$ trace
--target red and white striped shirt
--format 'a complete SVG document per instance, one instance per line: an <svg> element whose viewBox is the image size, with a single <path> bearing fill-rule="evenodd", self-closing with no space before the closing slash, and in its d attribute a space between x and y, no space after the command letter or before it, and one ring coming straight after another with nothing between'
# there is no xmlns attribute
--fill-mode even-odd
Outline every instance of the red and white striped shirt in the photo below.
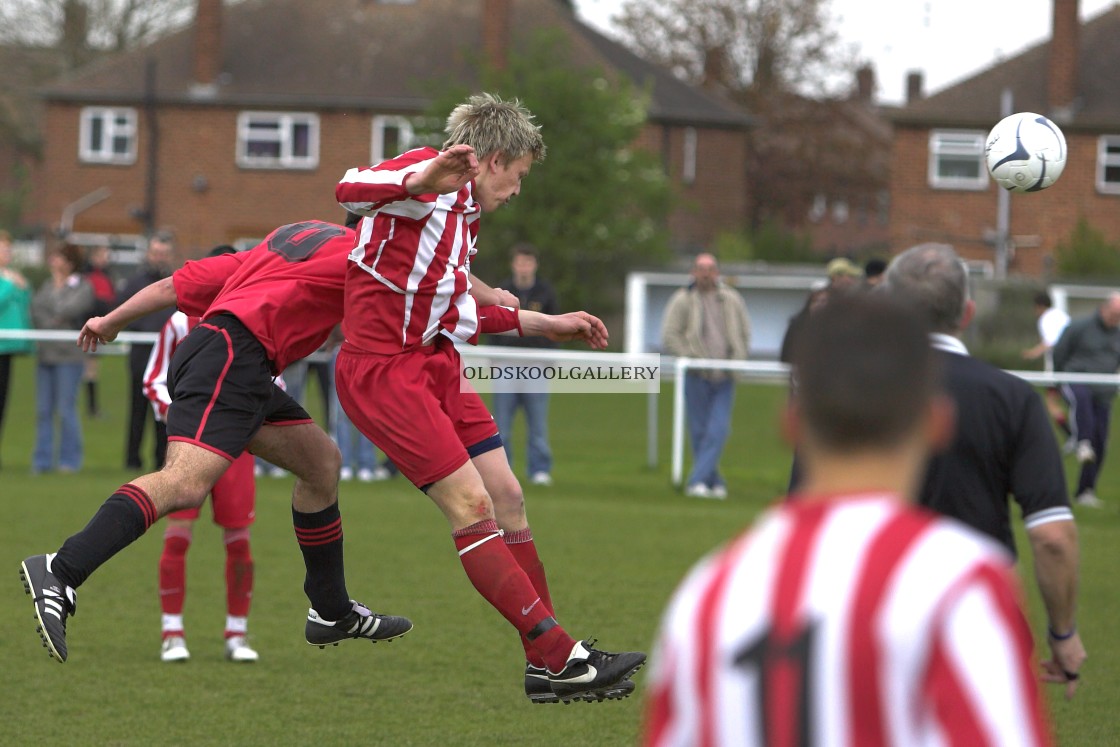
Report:
<svg viewBox="0 0 1120 747"><path fill-rule="evenodd" d="M472 196L473 182L451 195L410 195L403 184L406 174L422 171L439 152L431 148L419 148L372 167L349 169L336 187L336 198L347 211L364 216L357 227L357 240L346 276L344 333L347 343L372 353L393 354L431 342L441 331L461 341L476 343L479 331L478 307L469 293L470 258L476 253L475 243L481 209Z"/></svg>
<svg viewBox="0 0 1120 747"><path fill-rule="evenodd" d="M652 747L736 745L870 747L885 745L1046 745L1050 737L1031 660L1031 639L1006 550L972 530L879 493L786 503L763 516L754 528L724 549L700 562L677 590L664 617L653 658L644 743Z"/></svg>
<svg viewBox="0 0 1120 747"><path fill-rule="evenodd" d="M181 311L176 311L164 325L152 350L143 375L143 392L152 404L157 420L164 421L171 401L171 397L167 387L167 379L171 356L180 342L199 321L199 317L189 317Z"/></svg>

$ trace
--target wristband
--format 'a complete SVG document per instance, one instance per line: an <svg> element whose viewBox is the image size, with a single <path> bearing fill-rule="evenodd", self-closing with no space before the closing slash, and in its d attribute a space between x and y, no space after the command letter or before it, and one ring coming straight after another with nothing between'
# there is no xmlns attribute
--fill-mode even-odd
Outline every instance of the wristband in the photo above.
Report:
<svg viewBox="0 0 1120 747"><path fill-rule="evenodd" d="M1073 637L1077 631L1076 625L1073 625L1067 634L1057 634L1052 627L1048 626L1048 634L1050 638L1055 641L1064 641Z"/></svg>

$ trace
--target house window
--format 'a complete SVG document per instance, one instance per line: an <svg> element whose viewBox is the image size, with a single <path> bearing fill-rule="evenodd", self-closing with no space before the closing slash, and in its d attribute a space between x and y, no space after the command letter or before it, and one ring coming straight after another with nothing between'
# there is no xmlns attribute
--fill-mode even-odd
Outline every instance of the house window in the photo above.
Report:
<svg viewBox="0 0 1120 747"><path fill-rule="evenodd" d="M987 188L989 178L985 163L985 132L935 130L930 133L929 150L929 185L934 188L979 190Z"/></svg>
<svg viewBox="0 0 1120 747"><path fill-rule="evenodd" d="M697 130L691 126L684 129L683 144L683 153L682 180L684 184L693 184L696 179L697 139Z"/></svg>
<svg viewBox="0 0 1120 747"><path fill-rule="evenodd" d="M242 112L238 118L237 162L240 166L254 168L310 169L317 167L319 152L319 120L317 115L309 113Z"/></svg>
<svg viewBox="0 0 1120 747"><path fill-rule="evenodd" d="M131 164L136 161L136 143L137 115L135 109L127 108L87 107L81 110L80 123L79 153L81 161L90 163Z"/></svg>
<svg viewBox="0 0 1120 747"><path fill-rule="evenodd" d="M379 116L373 117L370 163L375 164L397 156L413 147L413 130L411 122L406 118L398 116Z"/></svg>
<svg viewBox="0 0 1120 747"><path fill-rule="evenodd" d="M1120 192L1120 135L1106 135L1100 137L1098 141L1097 172L1097 188L1099 192L1116 194Z"/></svg>

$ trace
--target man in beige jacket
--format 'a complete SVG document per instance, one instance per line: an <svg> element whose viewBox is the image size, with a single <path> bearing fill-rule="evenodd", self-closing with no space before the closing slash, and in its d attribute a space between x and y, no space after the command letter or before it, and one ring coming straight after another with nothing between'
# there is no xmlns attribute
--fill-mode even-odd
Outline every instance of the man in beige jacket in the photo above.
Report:
<svg viewBox="0 0 1120 747"><path fill-rule="evenodd" d="M731 360L746 360L749 348L750 320L742 295L721 281L718 263L713 254L701 253L695 259L691 273L693 283L675 292L668 303L662 329L663 351L679 357ZM719 461L729 433L735 382L734 376L725 371L690 369L684 380L687 419L693 456L693 465L686 484L686 496L724 499L727 495L726 483L719 471Z"/></svg>

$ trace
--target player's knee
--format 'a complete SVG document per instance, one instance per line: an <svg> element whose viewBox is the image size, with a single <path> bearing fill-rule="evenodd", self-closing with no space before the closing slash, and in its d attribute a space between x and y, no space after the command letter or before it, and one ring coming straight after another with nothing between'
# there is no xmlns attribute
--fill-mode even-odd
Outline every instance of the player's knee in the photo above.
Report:
<svg viewBox="0 0 1120 747"><path fill-rule="evenodd" d="M169 523L164 532L164 547L163 552L165 556L176 557L181 557L185 556L190 546L192 539L192 530L190 525L178 525Z"/></svg>

